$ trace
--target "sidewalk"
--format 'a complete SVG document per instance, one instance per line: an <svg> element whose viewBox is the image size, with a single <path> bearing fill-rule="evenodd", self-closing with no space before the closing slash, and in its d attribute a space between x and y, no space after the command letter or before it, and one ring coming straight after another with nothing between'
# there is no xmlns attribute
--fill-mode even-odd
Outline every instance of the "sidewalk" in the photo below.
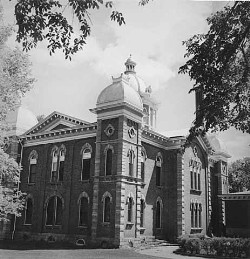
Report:
<svg viewBox="0 0 250 259"><path fill-rule="evenodd" d="M178 249L178 246L159 246L146 249L148 248L140 250L136 250L138 253L146 255L160 257L168 259L186 259L184 258L193 259L203 258L205 257L191 256L185 256L173 253L174 251Z"/></svg>

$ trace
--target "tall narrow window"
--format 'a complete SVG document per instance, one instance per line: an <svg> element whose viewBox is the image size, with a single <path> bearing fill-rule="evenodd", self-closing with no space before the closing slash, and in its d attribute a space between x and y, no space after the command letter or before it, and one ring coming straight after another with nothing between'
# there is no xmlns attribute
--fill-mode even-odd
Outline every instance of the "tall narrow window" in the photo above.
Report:
<svg viewBox="0 0 250 259"><path fill-rule="evenodd" d="M145 152L141 152L141 179L143 183L145 180L145 166L146 156Z"/></svg>
<svg viewBox="0 0 250 259"><path fill-rule="evenodd" d="M161 186L161 174L162 160L160 156L157 156L156 161L156 186Z"/></svg>
<svg viewBox="0 0 250 259"><path fill-rule="evenodd" d="M194 203L191 203L191 228L194 228L195 224L194 223L194 206L195 208Z"/></svg>
<svg viewBox="0 0 250 259"><path fill-rule="evenodd" d="M36 167L37 161L33 156L30 160L29 175L29 183L35 183Z"/></svg>
<svg viewBox="0 0 250 259"><path fill-rule="evenodd" d="M58 179L59 181L63 181L64 169L65 153L66 152L62 149L61 151L60 149L59 160L59 168Z"/></svg>
<svg viewBox="0 0 250 259"><path fill-rule="evenodd" d="M62 201L58 196L54 196L50 198L48 202L47 209L46 225L62 225Z"/></svg>
<svg viewBox="0 0 250 259"><path fill-rule="evenodd" d="M84 180L88 180L90 177L90 173L91 151L89 148L86 148L82 153L82 168L81 179Z"/></svg>
<svg viewBox="0 0 250 259"><path fill-rule="evenodd" d="M38 156L37 152L34 150L30 153L29 158L29 172L28 183L35 183L36 169L38 168L36 168Z"/></svg>
<svg viewBox="0 0 250 259"><path fill-rule="evenodd" d="M191 185L191 189L194 189L193 178L193 172L191 168L190 175Z"/></svg>
<svg viewBox="0 0 250 259"><path fill-rule="evenodd" d="M112 175L112 156L113 154L112 149L108 149L106 152L106 160L105 169L106 175Z"/></svg>
<svg viewBox="0 0 250 259"><path fill-rule="evenodd" d="M140 227L144 227L144 212L145 202L142 198L140 201Z"/></svg>
<svg viewBox="0 0 250 259"><path fill-rule="evenodd" d="M28 198L26 202L25 215L25 224L30 225L32 224L32 218L33 210L33 206L32 199L30 198Z"/></svg>
<svg viewBox="0 0 250 259"><path fill-rule="evenodd" d="M52 157L52 162L51 177L51 181L54 182L57 180L57 173L58 161L58 157L56 149L54 152L53 150Z"/></svg>
<svg viewBox="0 0 250 259"><path fill-rule="evenodd" d="M89 205L88 199L87 197L83 197L80 199L79 208L79 226L87 226L88 224L88 215L89 207L88 209Z"/></svg>
<svg viewBox="0 0 250 259"><path fill-rule="evenodd" d="M161 206L161 202L158 200L156 204L156 228L161 228L161 210L162 210Z"/></svg>
<svg viewBox="0 0 250 259"><path fill-rule="evenodd" d="M103 215L104 213L103 218L103 222L106 223L110 223L110 216L111 202L111 198L108 196L107 195L104 199L104 202Z"/></svg>
<svg viewBox="0 0 250 259"><path fill-rule="evenodd" d="M201 228L202 226L202 206L203 205L199 204L198 211L198 219L199 217L198 223L198 227Z"/></svg>
<svg viewBox="0 0 250 259"><path fill-rule="evenodd" d="M128 222L132 222L133 216L133 199L134 198L130 197L128 199Z"/></svg>
<svg viewBox="0 0 250 259"><path fill-rule="evenodd" d="M194 218L195 224L195 228L198 228L198 207L196 203L195 205L194 208L195 206L194 213Z"/></svg>
<svg viewBox="0 0 250 259"><path fill-rule="evenodd" d="M134 174L134 154L133 150L130 150L129 153L129 176L133 176Z"/></svg>

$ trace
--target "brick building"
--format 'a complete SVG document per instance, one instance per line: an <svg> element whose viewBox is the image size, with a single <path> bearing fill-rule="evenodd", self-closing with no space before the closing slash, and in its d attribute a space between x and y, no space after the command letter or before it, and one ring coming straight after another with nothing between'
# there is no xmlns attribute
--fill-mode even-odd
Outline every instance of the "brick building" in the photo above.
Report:
<svg viewBox="0 0 250 259"><path fill-rule="evenodd" d="M97 123L91 123L56 112L54 112L31 128L21 138L21 145L23 172L22 170L20 189L27 194L26 208L23 212L23 216L17 219L15 226L15 238L28 239L60 240L65 239L73 241L82 240L102 244L124 245L130 242L139 242L140 240L154 237L163 239L172 240L183 234L205 233L211 228L219 234L223 228L223 201L217 199L218 194L227 193L227 161L228 155L214 136L197 137L190 146L183 151L182 146L187 136L177 136L167 137L155 132L157 108L157 102L152 98L151 87L147 87L142 79L136 75L135 69L136 63L130 58L125 62L126 70L100 93L95 108L90 110L97 115Z"/></svg>

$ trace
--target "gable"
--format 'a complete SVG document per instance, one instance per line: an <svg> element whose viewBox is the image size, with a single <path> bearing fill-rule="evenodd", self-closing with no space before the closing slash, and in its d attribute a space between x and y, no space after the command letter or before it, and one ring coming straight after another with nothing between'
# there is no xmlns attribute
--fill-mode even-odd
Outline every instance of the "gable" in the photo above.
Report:
<svg viewBox="0 0 250 259"><path fill-rule="evenodd" d="M84 121L55 111L41 121L33 127L27 131L24 135L28 135L40 133L48 131L61 130L59 129L71 128L82 125L87 125L90 123L85 121Z"/></svg>

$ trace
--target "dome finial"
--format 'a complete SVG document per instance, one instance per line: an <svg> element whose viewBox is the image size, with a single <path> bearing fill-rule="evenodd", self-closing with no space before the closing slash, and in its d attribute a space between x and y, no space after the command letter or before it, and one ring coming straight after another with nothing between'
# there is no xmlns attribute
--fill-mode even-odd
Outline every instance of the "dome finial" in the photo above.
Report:
<svg viewBox="0 0 250 259"><path fill-rule="evenodd" d="M125 63L126 69L125 74L133 73L137 73L135 71L136 61L135 63L132 59L132 55L130 54L129 58L127 59Z"/></svg>

